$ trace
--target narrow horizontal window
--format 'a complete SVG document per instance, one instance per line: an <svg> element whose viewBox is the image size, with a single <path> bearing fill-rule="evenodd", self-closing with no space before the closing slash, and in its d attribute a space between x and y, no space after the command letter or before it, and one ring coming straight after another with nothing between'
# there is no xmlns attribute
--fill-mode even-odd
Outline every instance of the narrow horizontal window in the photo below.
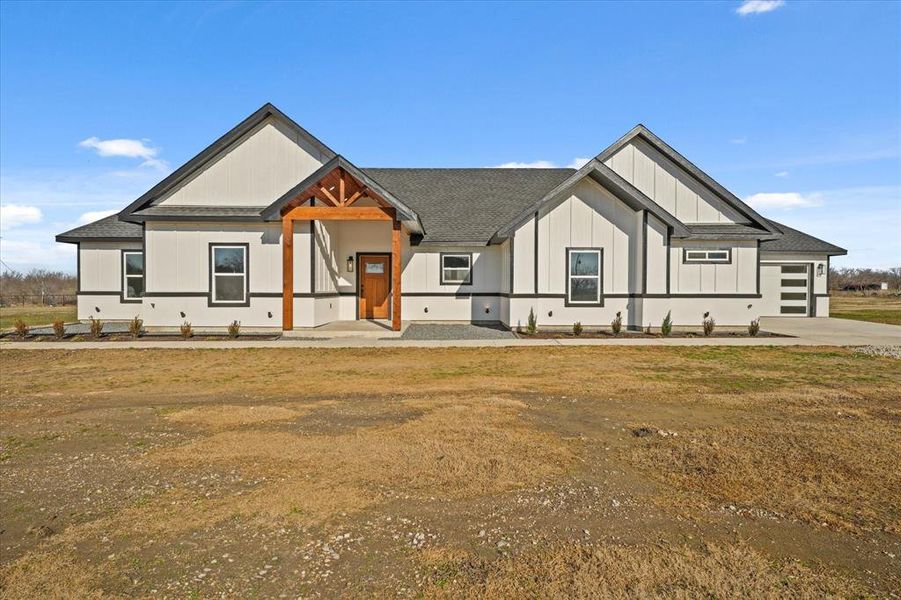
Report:
<svg viewBox="0 0 901 600"><path fill-rule="evenodd" d="M806 279L782 279L781 282L782 287L807 287L808 283Z"/></svg>
<svg viewBox="0 0 901 600"><path fill-rule="evenodd" d="M807 300L807 296L806 292L782 292L781 295L781 300Z"/></svg>
<svg viewBox="0 0 901 600"><path fill-rule="evenodd" d="M123 251L122 255L123 259L123 295L125 300L135 300L140 299L143 295L145 290L144 283L144 256L143 251Z"/></svg>
<svg viewBox="0 0 901 600"><path fill-rule="evenodd" d="M567 259L568 267L567 301L571 304L600 304L601 288L601 249L568 249Z"/></svg>
<svg viewBox="0 0 901 600"><path fill-rule="evenodd" d="M806 314L807 311L807 307L802 305L803 306L780 306L780 314Z"/></svg>
<svg viewBox="0 0 901 600"><path fill-rule="evenodd" d="M784 274L807 274L807 265L783 265L781 268L781 272Z"/></svg>
<svg viewBox="0 0 901 600"><path fill-rule="evenodd" d="M247 299L247 246L229 245L212 245L211 249L212 287L212 303L244 303Z"/></svg>
<svg viewBox="0 0 901 600"><path fill-rule="evenodd" d="M472 258L472 254L440 254L441 266L441 271L440 284L459 284L466 285L471 284Z"/></svg>
<svg viewBox="0 0 901 600"><path fill-rule="evenodd" d="M684 262L689 263L731 263L731 249L692 249L686 248L684 251Z"/></svg>

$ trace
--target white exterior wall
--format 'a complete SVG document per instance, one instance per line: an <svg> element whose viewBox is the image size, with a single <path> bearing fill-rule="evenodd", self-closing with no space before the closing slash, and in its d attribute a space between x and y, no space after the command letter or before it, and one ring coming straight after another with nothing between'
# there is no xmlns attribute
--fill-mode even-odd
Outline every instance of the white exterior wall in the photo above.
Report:
<svg viewBox="0 0 901 600"><path fill-rule="evenodd" d="M672 239L670 251L670 294L757 294L757 241L733 241L727 242L682 240ZM700 249L731 249L732 260L730 264L703 264L683 262L683 248Z"/></svg>
<svg viewBox="0 0 901 600"><path fill-rule="evenodd" d="M645 292L651 294L663 294L668 293L667 283L668 267L667 263L669 250L667 225L652 215L648 214L645 234L647 238L646 253L646 261L647 275Z"/></svg>
<svg viewBox="0 0 901 600"><path fill-rule="evenodd" d="M608 159L605 164L682 222L689 223L725 223L729 222L746 223L746 219L719 198L711 191L643 140L634 139Z"/></svg>
<svg viewBox="0 0 901 600"><path fill-rule="evenodd" d="M80 320L92 317L105 320L127 320L141 315L142 307L140 303L122 302L123 269L122 264L122 249L140 250L142 246L140 241L133 242L81 242L78 246L78 270L79 292L77 296L77 318Z"/></svg>
<svg viewBox="0 0 901 600"><path fill-rule="evenodd" d="M320 153L315 147L278 120L270 117L249 133L229 151L203 169L160 200L156 204L183 205L252 206L268 206L326 162L329 158Z"/></svg>

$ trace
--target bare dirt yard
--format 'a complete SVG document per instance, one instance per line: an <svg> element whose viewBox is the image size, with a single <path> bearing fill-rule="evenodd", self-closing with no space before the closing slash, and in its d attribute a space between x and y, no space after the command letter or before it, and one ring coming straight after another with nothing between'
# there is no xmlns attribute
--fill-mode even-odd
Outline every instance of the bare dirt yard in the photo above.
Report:
<svg viewBox="0 0 901 600"><path fill-rule="evenodd" d="M0 595L11 598L100 597L463 597L889 597L901 590L901 361L828 347L530 348L346 350L308 349L0 351L0 475Z"/></svg>

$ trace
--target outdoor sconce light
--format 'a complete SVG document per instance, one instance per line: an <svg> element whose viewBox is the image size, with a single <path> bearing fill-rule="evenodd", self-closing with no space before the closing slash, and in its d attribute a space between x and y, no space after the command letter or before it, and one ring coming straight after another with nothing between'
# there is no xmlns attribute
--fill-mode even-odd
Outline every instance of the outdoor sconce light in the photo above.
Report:
<svg viewBox="0 0 901 600"><path fill-rule="evenodd" d="M180 311L180 315L183 319L186 315L187 314L183 311Z"/></svg>
<svg viewBox="0 0 901 600"><path fill-rule="evenodd" d="M485 308L485 313L488 314L490 313L490 307L486 305Z"/></svg>
<svg viewBox="0 0 901 600"><path fill-rule="evenodd" d="M818 277L823 276L824 272L824 265L821 263L817 265L817 269L816 272Z"/></svg>
<svg viewBox="0 0 901 600"><path fill-rule="evenodd" d="M151 308L155 308L155 303L149 303L151 304Z"/></svg>
<svg viewBox="0 0 901 600"><path fill-rule="evenodd" d="M553 311L549 311L548 313L548 317L552 317L553 315Z"/></svg>
<svg viewBox="0 0 901 600"><path fill-rule="evenodd" d="M271 311L269 311L267 312L268 318L270 318L271 320L272 316L273 316Z"/></svg>
<svg viewBox="0 0 901 600"><path fill-rule="evenodd" d="M95 306L95 312L99 313L100 312L100 308L97 306Z"/></svg>
<svg viewBox="0 0 901 600"><path fill-rule="evenodd" d="M428 306L424 307L424 312L427 313L429 312L429 308L427 307Z"/></svg>
<svg viewBox="0 0 901 600"><path fill-rule="evenodd" d="M351 273L354 272L354 260L352 256L348 256L346 262L346 268L347 272Z"/></svg>

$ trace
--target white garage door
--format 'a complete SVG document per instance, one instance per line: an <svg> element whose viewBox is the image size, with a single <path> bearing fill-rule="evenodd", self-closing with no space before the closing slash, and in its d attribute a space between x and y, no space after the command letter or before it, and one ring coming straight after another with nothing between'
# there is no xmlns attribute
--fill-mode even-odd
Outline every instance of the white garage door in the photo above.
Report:
<svg viewBox="0 0 901 600"><path fill-rule="evenodd" d="M781 316L808 316L811 296L810 291L810 264L782 264L780 268L780 297L779 304Z"/></svg>

